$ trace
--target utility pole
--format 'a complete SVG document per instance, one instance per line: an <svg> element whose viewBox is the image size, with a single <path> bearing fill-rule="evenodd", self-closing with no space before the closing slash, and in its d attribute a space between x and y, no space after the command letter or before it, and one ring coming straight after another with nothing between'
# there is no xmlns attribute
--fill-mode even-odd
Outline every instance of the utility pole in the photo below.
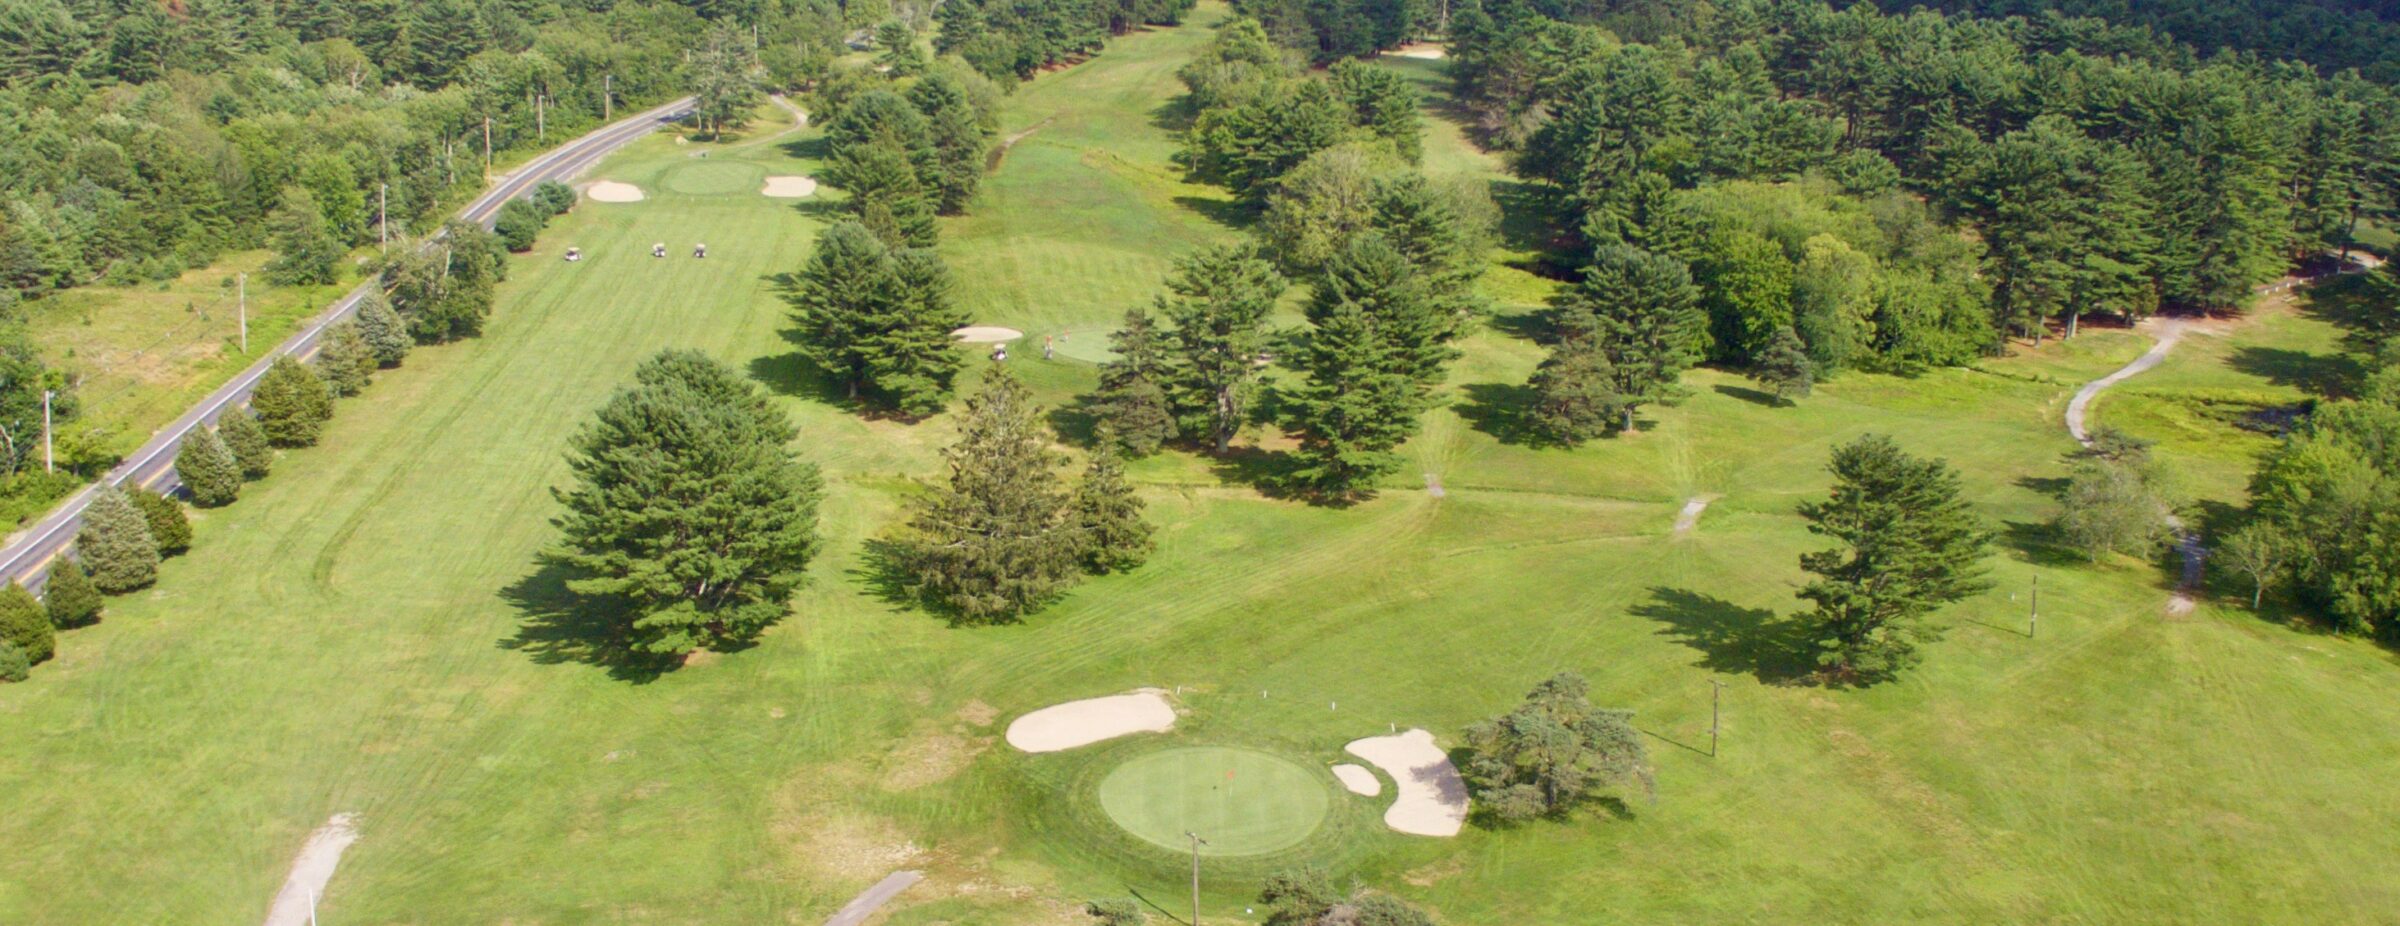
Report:
<svg viewBox="0 0 2400 926"><path fill-rule="evenodd" d="M382 254L388 256L388 182L379 184L378 206L379 249Z"/></svg>
<svg viewBox="0 0 2400 926"><path fill-rule="evenodd" d="M484 178L486 182L490 181L492 161L491 120L488 114L483 121L484 161Z"/></svg>
<svg viewBox="0 0 2400 926"><path fill-rule="evenodd" d="M1713 759L1717 754L1721 722L1721 699L1722 681L1711 677L1712 696L1711 750L1709 754Z"/></svg>
<svg viewBox="0 0 2400 926"><path fill-rule="evenodd" d="M537 95L535 100L537 112L537 141L546 143L546 103L547 97L543 95Z"/></svg>
<svg viewBox="0 0 2400 926"><path fill-rule="evenodd" d="M55 473L53 447L51 405L56 392L46 389L43 394L43 428L45 463L45 473Z"/></svg>
<svg viewBox="0 0 2400 926"><path fill-rule="evenodd" d="M238 273L237 278L237 315L239 327L240 350L246 357L248 353L247 341L246 302L246 273Z"/></svg>
<svg viewBox="0 0 2400 926"><path fill-rule="evenodd" d="M1192 913L1191 926L1198 926L1200 919L1200 847L1208 843L1194 832L1186 831L1193 843L1192 886Z"/></svg>
<svg viewBox="0 0 2400 926"><path fill-rule="evenodd" d="M2029 639L2035 637L2038 627L2038 572L2032 579L2031 608L2029 613L2028 634Z"/></svg>
<svg viewBox="0 0 2400 926"><path fill-rule="evenodd" d="M613 120L613 74L605 74L604 81L603 103L604 107L604 124Z"/></svg>

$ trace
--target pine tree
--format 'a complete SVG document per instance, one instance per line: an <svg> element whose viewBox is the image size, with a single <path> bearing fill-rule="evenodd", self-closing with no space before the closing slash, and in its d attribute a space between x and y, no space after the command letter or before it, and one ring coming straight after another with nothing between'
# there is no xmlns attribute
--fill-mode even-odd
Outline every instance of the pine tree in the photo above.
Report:
<svg viewBox="0 0 2400 926"><path fill-rule="evenodd" d="M1137 458L1152 454L1175 433L1175 423L1162 382L1167 373L1161 350L1161 337L1149 313L1138 308L1128 311L1122 327L1109 335L1116 358L1100 366L1100 385L1092 400L1099 423L1112 434L1127 455Z"/></svg>
<svg viewBox="0 0 2400 926"><path fill-rule="evenodd" d="M303 447L315 444L333 410L332 395L325 382L301 363L288 356L279 356L254 388L251 407L262 429L273 445L285 447Z"/></svg>
<svg viewBox="0 0 2400 926"><path fill-rule="evenodd" d="M43 588L43 603L52 626L62 629L69 629L96 623L105 608L104 599L81 564L69 556L61 555L53 559L47 572Z"/></svg>
<svg viewBox="0 0 2400 926"><path fill-rule="evenodd" d="M0 682L15 683L26 681L30 676L31 661L22 648L12 642L0 639Z"/></svg>
<svg viewBox="0 0 2400 926"><path fill-rule="evenodd" d="M1566 671L1539 684L1526 697L1523 704L1506 715L1475 724L1464 732L1471 757L1461 771L1480 803L1502 819L1514 822L1562 813L1611 785L1637 785L1646 793L1654 793L1654 781L1642 735L1630 725L1631 711L1597 708L1589 702L1588 683L1579 675Z"/></svg>
<svg viewBox="0 0 2400 926"><path fill-rule="evenodd" d="M909 102L926 116L928 141L936 153L933 184L938 193L938 212L957 215L972 198L982 177L995 131L988 126L959 77L946 70L936 70L919 80L908 92Z"/></svg>
<svg viewBox="0 0 2400 926"><path fill-rule="evenodd" d="M389 367L399 365L414 345L405 323L379 291L370 290L360 303L357 311L356 320L360 334L366 340L379 366Z"/></svg>
<svg viewBox="0 0 2400 926"><path fill-rule="evenodd" d="M1152 547L1152 526L1142 517L1145 504L1126 477L1117 449L1118 439L1106 425L1102 426L1086 472L1072 500L1073 518L1082 533L1084 569L1095 574L1129 571L1143 564Z"/></svg>
<svg viewBox="0 0 2400 926"><path fill-rule="evenodd" d="M180 503L159 493L141 489L127 491L127 496L142 513L158 553L162 558L180 555L188 551L192 537L192 532L188 518Z"/></svg>
<svg viewBox="0 0 2400 926"><path fill-rule="evenodd" d="M369 384L372 373L379 365L372 348L365 340L357 322L345 321L329 327L323 335L324 340L313 363L333 396L355 396Z"/></svg>
<svg viewBox="0 0 2400 926"><path fill-rule="evenodd" d="M1372 231L1354 237L1328 262L1313 288L1306 312L1313 323L1342 304L1356 305L1391 353L1391 372L1411 380L1420 399L1444 379L1447 364L1459 354L1449 343L1457 329L1457 318L1440 310L1408 258L1381 233Z"/></svg>
<svg viewBox="0 0 2400 926"><path fill-rule="evenodd" d="M926 248L893 252L861 223L845 220L826 229L792 290L803 356L841 382L854 400L864 392L915 417L933 414L943 408L962 360L948 333L966 322L965 315L950 304L950 279L937 254Z"/></svg>
<svg viewBox="0 0 2400 926"><path fill-rule="evenodd" d="M957 442L945 451L949 479L914 502L906 560L916 586L928 598L967 623L1013 622L1049 603L1075 582L1082 564L1066 488L1056 469L1063 458L1052 446L1052 436L1028 390L1003 367L995 366L978 394L968 399Z"/></svg>
<svg viewBox="0 0 2400 926"><path fill-rule="evenodd" d="M1622 245L1598 247L1581 283L1565 297L1562 310L1589 312L1595 322L1596 339L1613 372L1625 430L1632 430L1635 411L1640 405L1673 401L1682 394L1677 382L1682 371L1698 361L1707 338L1706 317L1698 308L1688 271L1679 260Z"/></svg>
<svg viewBox="0 0 2400 926"><path fill-rule="evenodd" d="M1787 401L1793 396L1806 397L1813 387L1813 366L1804 343L1791 327L1779 329L1751 372L1751 378L1772 390L1777 401Z"/></svg>
<svg viewBox="0 0 2400 926"><path fill-rule="evenodd" d="M233 408L221 415L217 426L218 434L235 460L242 477L246 479L258 479L268 475L272 468L274 453L270 440L255 415L243 408Z"/></svg>
<svg viewBox="0 0 2400 926"><path fill-rule="evenodd" d="M280 285L320 285L334 283L338 277L338 265L345 249L328 227L314 197L304 188L295 187L285 190L281 206L269 218L272 240L277 254L264 268L268 279Z"/></svg>
<svg viewBox="0 0 2400 926"><path fill-rule="evenodd" d="M1159 296L1155 309L1175 326L1168 336L1168 395L1184 434L1206 435L1216 452L1223 453L1236 433L1248 420L1259 371L1259 355L1267 345L1265 325L1285 284L1281 276L1252 249L1241 245L1222 245L1180 258L1167 282L1168 295Z"/></svg>
<svg viewBox="0 0 2400 926"><path fill-rule="evenodd" d="M1539 365L1528 384L1534 393L1534 404L1528 414L1528 424L1547 441L1570 447L1601 436L1619 421L1623 403L1616 390L1616 374L1598 341L1596 322L1587 311L1569 310L1562 313L1559 336L1548 357Z"/></svg>
<svg viewBox="0 0 2400 926"><path fill-rule="evenodd" d="M1811 532L1840 540L1844 547L1802 554L1801 567L1819 576L1796 594L1816 607L1802 619L1811 628L1820 664L1837 679L1864 684L1889 678L1919 660L1918 644L1939 638L1939 631L1923 620L1935 609L1984 591L1979 564L1990 538L1965 502L1957 473L1941 460L1909 457L1889 437L1869 435L1835 449L1829 468L1837 479L1829 499L1800 506Z"/></svg>
<svg viewBox="0 0 2400 926"><path fill-rule="evenodd" d="M1297 365L1307 381L1283 395L1287 428L1298 436L1299 445L1293 454L1297 463L1288 476L1296 486L1337 503L1373 495L1372 480L1396 470L1401 462L1394 450L1415 432L1419 384L1405 373L1411 367L1359 302L1345 301L1311 312L1317 316Z"/></svg>
<svg viewBox="0 0 2400 926"><path fill-rule="evenodd" d="M179 447L175 462L177 477L190 493L195 504L205 508L229 504L237 498L241 488L242 476L240 465L216 431L202 426L190 432Z"/></svg>
<svg viewBox="0 0 2400 926"><path fill-rule="evenodd" d="M151 535L147 517L123 489L105 485L97 489L85 511L77 541L76 558L90 570L93 585L106 594L121 594L146 587L155 581L160 558L159 547Z"/></svg>
<svg viewBox="0 0 2400 926"><path fill-rule="evenodd" d="M1329 71L1333 87L1352 110L1355 123L1389 144L1404 161L1415 165L1422 157L1422 127L1418 94L1407 78L1393 70L1356 59L1345 59L1334 64Z"/></svg>
<svg viewBox="0 0 2400 926"><path fill-rule="evenodd" d="M563 542L549 557L585 574L569 584L578 594L607 596L616 603L610 610L635 649L654 654L680 654L748 639L784 614L814 552L822 483L816 467L796 459L788 446L799 434L787 417L739 373L695 351L668 351L651 358L636 371L634 385L619 391L572 440L568 461L576 483L561 494Z"/></svg>
<svg viewBox="0 0 2400 926"><path fill-rule="evenodd" d="M18 584L12 582L4 589L0 589L0 640L10 644L21 650L28 663L35 664L48 660L55 653L55 631L40 601Z"/></svg>

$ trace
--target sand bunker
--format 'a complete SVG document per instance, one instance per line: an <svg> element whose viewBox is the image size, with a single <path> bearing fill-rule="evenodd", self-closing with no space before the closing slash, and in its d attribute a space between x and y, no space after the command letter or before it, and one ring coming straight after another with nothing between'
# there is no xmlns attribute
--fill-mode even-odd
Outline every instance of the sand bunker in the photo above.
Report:
<svg viewBox="0 0 2400 926"><path fill-rule="evenodd" d="M1009 745L1028 753L1062 751L1138 732L1166 732L1172 728L1177 717L1159 689L1143 689L1127 694L1069 702L1037 710L1015 719L1004 734Z"/></svg>
<svg viewBox="0 0 2400 926"><path fill-rule="evenodd" d="M764 185L760 191L762 195L775 198L803 198L811 196L817 188L817 180L802 176L770 176L765 178Z"/></svg>
<svg viewBox="0 0 2400 926"><path fill-rule="evenodd" d="M995 326L969 326L953 330L952 336L962 342L972 344L1002 343L1017 340L1024 336L1022 332L1015 329Z"/></svg>
<svg viewBox="0 0 2400 926"><path fill-rule="evenodd" d="M1438 60L1446 58L1446 49L1441 45L1429 43L1412 43L1385 53L1397 57Z"/></svg>
<svg viewBox="0 0 2400 926"><path fill-rule="evenodd" d="M311 833L293 864L286 880L275 897L264 921L265 926L305 926L312 922L312 913L316 900L321 897L346 848L358 838L355 814L341 813L335 815L323 826Z"/></svg>
<svg viewBox="0 0 2400 926"><path fill-rule="evenodd" d="M1383 818L1390 828L1406 834L1442 837L1456 836L1463 827L1468 811L1468 792L1458 772L1430 733L1419 728L1399 734L1366 738L1348 743L1345 750L1380 768L1396 782L1398 794Z"/></svg>
<svg viewBox="0 0 2400 926"><path fill-rule="evenodd" d="M1346 789L1355 794L1370 797L1378 796L1382 790L1381 781L1374 773L1362 766L1346 763L1331 765L1331 770L1334 775Z"/></svg>
<svg viewBox="0 0 2400 926"><path fill-rule="evenodd" d="M613 181L600 181L591 185L586 192L586 196L593 201L612 203L638 202L646 198L642 189L631 184Z"/></svg>

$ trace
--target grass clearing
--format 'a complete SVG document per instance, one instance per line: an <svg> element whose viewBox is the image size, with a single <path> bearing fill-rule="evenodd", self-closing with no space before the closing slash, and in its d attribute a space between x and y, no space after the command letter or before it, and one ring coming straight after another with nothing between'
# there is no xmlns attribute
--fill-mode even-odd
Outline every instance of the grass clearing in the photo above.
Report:
<svg viewBox="0 0 2400 926"><path fill-rule="evenodd" d="M654 136L590 172L644 186L650 200L564 216L515 267L484 338L419 352L337 413L322 447L290 454L236 505L199 516L194 552L166 564L157 590L114 601L103 624L63 635L60 657L0 699L0 843L41 847L0 860L0 923L247 922L261 914L311 827L356 810L360 833L323 900L326 922L817 922L896 867L926 870L885 923L1058 924L1084 896L1182 897L1189 856L1124 834L1089 795L1134 755L1183 746L1243 746L1322 766L1358 735L1421 725L1447 742L1560 668L1586 673L1596 702L1634 709L1658 767L1659 803L1435 841L1385 831L1379 801L1333 799L1324 825L1294 849L1204 865L1209 920L1234 923L1266 866L1307 858L1434 908L1449 922L2373 922L2400 905L2400 799L2390 785L2400 663L2374 645L2289 630L2211 600L2185 623L2160 620L2170 573L2140 564L2093 565L2052 545L2044 529L2071 445L2058 419L2076 376L2123 361L2098 331L2089 356L2046 353L1913 377L1840 376L1795 408L1767 408L1733 374L1697 371L1688 402L1650 411L1645 431L1570 453L1508 440L1512 401L1540 351L1496 329L1474 333L1404 472L1379 500L1337 512L1266 499L1180 452L1133 464L1160 536L1144 569L1092 581L1023 626L959 630L873 595L862 545L896 520L911 479L934 475L952 424L865 421L832 406L793 358L771 276L800 266L831 197L785 202L718 187L715 164L814 176L813 128L793 142L711 154ZM801 424L801 452L825 467L824 550L789 617L751 649L652 679L597 665L537 552L552 540L566 436L652 352L695 347L752 370ZM1139 33L1008 98L1004 134L1032 126L943 245L979 321L1044 332L1101 328L1152 293L1175 252L1237 233L1213 218L1221 193L1181 182L1156 113L1176 89L1171 73L1224 8L1207 5L1187 28ZM1827 448L1869 430L1951 460L2002 537L1991 593L1945 612L1954 629L1904 681L1858 693L1792 685L1797 553L1819 547L1791 506L1824 490ZM1040 706L1148 685L1182 688L1176 731L1038 757L990 744L1008 720ZM1014 350L1010 363L1053 405L1094 383L1089 362ZM1727 681L1722 751L1706 756L1710 678ZM1714 493L1702 530L1672 538L1677 510ZM2025 636L2023 590L2040 574L2040 636Z"/></svg>

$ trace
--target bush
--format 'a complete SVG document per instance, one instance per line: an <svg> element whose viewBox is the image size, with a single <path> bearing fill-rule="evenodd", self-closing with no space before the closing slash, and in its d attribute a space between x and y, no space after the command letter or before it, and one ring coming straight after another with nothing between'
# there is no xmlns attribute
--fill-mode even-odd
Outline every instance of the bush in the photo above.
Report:
<svg viewBox="0 0 2400 926"><path fill-rule="evenodd" d="M53 655L55 647L55 631L41 603L20 585L11 583L4 589L0 589L0 638L20 649L29 665L45 661Z"/></svg>
<svg viewBox="0 0 2400 926"><path fill-rule="evenodd" d="M221 416L218 423L218 434L235 460L241 476L247 479L261 478L269 474L273 461L273 451L266 434L254 415L245 409L235 408Z"/></svg>
<svg viewBox="0 0 2400 926"><path fill-rule="evenodd" d="M104 600L81 564L64 555L54 558L48 570L44 588L43 602L52 626L61 629L69 629L97 622L105 606Z"/></svg>
<svg viewBox="0 0 2400 926"><path fill-rule="evenodd" d="M370 348L378 365L387 367L399 365L415 343L406 323L379 292L370 291L359 304L356 320L360 333Z"/></svg>
<svg viewBox="0 0 2400 926"><path fill-rule="evenodd" d="M494 231L509 251L518 252L530 250L548 218L543 208L526 199L513 199L504 204L495 220Z"/></svg>
<svg viewBox="0 0 2400 926"><path fill-rule="evenodd" d="M90 572L93 584L104 593L120 594L146 587L155 581L159 558L158 545L150 534L148 519L122 489L105 485L97 490L85 512L77 543L77 557Z"/></svg>
<svg viewBox="0 0 2400 926"><path fill-rule="evenodd" d="M324 381L299 362L287 356L277 358L268 372L259 382L252 396L251 405L268 440L276 446L299 447L313 445L319 438L324 424L332 415L332 395Z"/></svg>
<svg viewBox="0 0 2400 926"><path fill-rule="evenodd" d="M143 516L160 557L179 555L188 551L192 535L190 524L181 504L161 494L145 490L128 492L128 496Z"/></svg>
<svg viewBox="0 0 2400 926"><path fill-rule="evenodd" d="M1148 918L1134 899L1091 900L1085 906L1085 913L1098 921L1099 926L1144 926Z"/></svg>
<svg viewBox="0 0 2400 926"><path fill-rule="evenodd" d="M213 507L231 503L238 497L242 480L241 468L234 455L214 430L201 426L188 434L179 448L175 462L178 478L189 491L195 503L203 507Z"/></svg>
<svg viewBox="0 0 2400 926"><path fill-rule="evenodd" d="M547 214L553 216L563 214L571 210L577 201L577 195L573 188L561 182L551 180L538 183L532 193L531 200Z"/></svg>
<svg viewBox="0 0 2400 926"><path fill-rule="evenodd" d="M30 661L22 649L14 644L0 639L0 682L16 683L26 681L30 674Z"/></svg>

